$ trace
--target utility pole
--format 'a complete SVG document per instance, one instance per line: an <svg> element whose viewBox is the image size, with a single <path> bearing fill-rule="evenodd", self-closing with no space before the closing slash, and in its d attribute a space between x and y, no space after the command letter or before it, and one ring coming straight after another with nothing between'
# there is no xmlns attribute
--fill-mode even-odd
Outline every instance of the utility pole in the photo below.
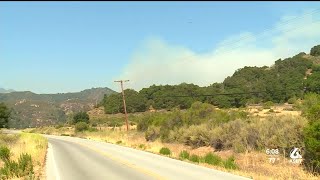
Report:
<svg viewBox="0 0 320 180"><path fill-rule="evenodd" d="M123 99L123 103L125 114L126 128L128 132L129 129L128 122L128 118L126 109L125 96L123 86L123 82L127 82L130 80L120 80L116 81L113 82L120 82L121 84L122 95Z"/></svg>

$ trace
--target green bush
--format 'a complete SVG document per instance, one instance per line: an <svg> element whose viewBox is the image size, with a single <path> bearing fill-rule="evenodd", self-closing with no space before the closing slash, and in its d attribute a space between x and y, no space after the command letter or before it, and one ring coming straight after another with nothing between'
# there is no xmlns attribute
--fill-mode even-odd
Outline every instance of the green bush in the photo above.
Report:
<svg viewBox="0 0 320 180"><path fill-rule="evenodd" d="M274 113L272 112L276 112L272 109L269 109L269 112Z"/></svg>
<svg viewBox="0 0 320 180"><path fill-rule="evenodd" d="M304 129L304 140L305 144L304 165L308 171L309 170L311 172L320 174L320 127L320 121L318 121L311 124Z"/></svg>
<svg viewBox="0 0 320 180"><path fill-rule="evenodd" d="M295 104L297 101L296 97L291 97L293 98L288 99L288 103L291 104Z"/></svg>
<svg viewBox="0 0 320 180"><path fill-rule="evenodd" d="M165 155L171 155L171 153L170 149L166 147L162 147L159 152L160 154Z"/></svg>
<svg viewBox="0 0 320 180"><path fill-rule="evenodd" d="M190 156L188 152L186 150L182 150L184 151L181 151L179 155L180 159L189 159L189 155Z"/></svg>
<svg viewBox="0 0 320 180"><path fill-rule="evenodd" d="M146 149L146 146L144 144L140 144L138 147L141 149Z"/></svg>
<svg viewBox="0 0 320 180"><path fill-rule="evenodd" d="M179 137L172 137L185 144L194 148L211 145L210 144L210 131L205 124L204 124L196 126L194 125L193 125L188 128L183 128L179 131L175 131L171 132L170 136L175 136L172 134L174 134Z"/></svg>
<svg viewBox="0 0 320 180"><path fill-rule="evenodd" d="M223 166L227 169L238 169L238 167L236 163L235 164L235 160L234 156L229 157L226 161L223 162Z"/></svg>
<svg viewBox="0 0 320 180"><path fill-rule="evenodd" d="M10 160L10 152L4 147L0 148L3 150L2 158L4 158L4 166L0 169L0 173L2 176L2 178L7 179L18 177L24 177L28 175L31 176L34 174L33 167L34 169L32 159L30 154L24 153L20 154L19 159L18 157L18 162L14 161L15 160Z"/></svg>
<svg viewBox="0 0 320 180"><path fill-rule="evenodd" d="M315 93L309 93L305 95L304 100L301 106L302 115L306 117L309 121L313 121L320 120L320 95Z"/></svg>
<svg viewBox="0 0 320 180"><path fill-rule="evenodd" d="M79 112L74 115L72 123L75 124L79 122L84 122L89 123L89 114L88 116L87 112L81 112L83 111Z"/></svg>
<svg viewBox="0 0 320 180"><path fill-rule="evenodd" d="M200 157L198 155L194 155L194 154L190 156L189 159L190 161L198 163L200 162Z"/></svg>
<svg viewBox="0 0 320 180"><path fill-rule="evenodd" d="M97 127L97 123L92 123L91 127L92 126L93 127Z"/></svg>
<svg viewBox="0 0 320 180"><path fill-rule="evenodd" d="M7 179L15 177L19 177L19 164L17 162L9 160L10 161L6 161L4 165L0 170L0 174L4 177L1 178L5 179L7 178Z"/></svg>
<svg viewBox="0 0 320 180"><path fill-rule="evenodd" d="M75 124L75 130L76 132L80 132L83 131L88 130L89 127L87 123L83 122L79 122Z"/></svg>
<svg viewBox="0 0 320 180"><path fill-rule="evenodd" d="M9 148L5 146L1 146L0 149L0 156L1 160L3 160L5 162L9 160L10 156L10 149Z"/></svg>
<svg viewBox="0 0 320 180"><path fill-rule="evenodd" d="M148 128L148 129L145 133L145 137L146 141L153 141L157 139L160 135L160 129L159 127L151 126L149 127Z"/></svg>
<svg viewBox="0 0 320 180"><path fill-rule="evenodd" d="M211 153L207 153L204 157L204 162L208 164L215 165L220 165L222 163L222 159L218 156Z"/></svg>
<svg viewBox="0 0 320 180"><path fill-rule="evenodd" d="M33 170L33 165L31 155L30 155L26 153L24 154L25 153L21 154L20 155L20 156L18 160L18 163L20 172L19 176L25 176L31 173L33 174L34 173Z"/></svg>
<svg viewBox="0 0 320 180"><path fill-rule="evenodd" d="M310 93L306 95L305 96L304 101L303 101L301 109L302 109L302 115L308 118L309 122L308 126L305 127L304 132L304 142L305 146L304 161L303 163L306 169L311 172L316 174L320 174L320 156L319 152L320 148L320 107L319 102L320 104L320 95L315 93Z"/></svg>
<svg viewBox="0 0 320 180"><path fill-rule="evenodd" d="M273 107L274 103L272 101L268 101L264 103L263 106L264 109L270 109L272 105Z"/></svg>
<svg viewBox="0 0 320 180"><path fill-rule="evenodd" d="M122 144L122 143L121 139L120 141L117 141L116 144Z"/></svg>

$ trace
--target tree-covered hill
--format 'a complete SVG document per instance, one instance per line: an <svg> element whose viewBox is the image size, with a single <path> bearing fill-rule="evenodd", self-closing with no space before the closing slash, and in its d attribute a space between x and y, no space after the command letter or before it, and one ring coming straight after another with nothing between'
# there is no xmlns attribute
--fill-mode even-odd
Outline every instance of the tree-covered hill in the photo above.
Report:
<svg viewBox="0 0 320 180"><path fill-rule="evenodd" d="M228 77L222 83L214 83L206 87L200 87L196 85L184 83L177 85L153 85L147 88L144 88L138 92L131 89L125 90L128 112L142 112L147 110L151 106L156 109L169 109L176 107L183 109L189 108L193 102L198 101L209 103L221 107L239 107L244 106L249 103L253 104L270 101L277 103L282 103L286 102L291 98L302 98L303 94L307 92L320 92L320 45L312 48L309 55L303 52L289 58L276 60L274 64L270 67L266 66L260 67L245 67L237 70L233 75ZM120 94L114 94L110 96L105 96L101 104L105 107L106 113L114 113L123 112L122 98Z"/></svg>

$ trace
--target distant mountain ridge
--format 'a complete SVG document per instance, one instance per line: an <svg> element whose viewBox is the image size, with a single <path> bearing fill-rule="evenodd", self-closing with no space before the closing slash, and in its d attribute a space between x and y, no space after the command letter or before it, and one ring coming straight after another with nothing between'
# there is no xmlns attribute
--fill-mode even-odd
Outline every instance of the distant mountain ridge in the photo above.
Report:
<svg viewBox="0 0 320 180"><path fill-rule="evenodd" d="M77 112L83 110L88 110L92 109L103 99L104 95L110 95L116 92L106 87L104 88L93 88L84 90L80 92L70 93L44 94L38 94L28 91L21 91L23 92L16 91L12 92L0 93L0 102L3 102L11 108L12 108L12 116L8 126L18 128L33 127L45 125L55 124L59 122L65 122L72 113Z"/></svg>
<svg viewBox="0 0 320 180"><path fill-rule="evenodd" d="M0 93L7 93L14 92L16 91L12 89L8 89L0 88Z"/></svg>

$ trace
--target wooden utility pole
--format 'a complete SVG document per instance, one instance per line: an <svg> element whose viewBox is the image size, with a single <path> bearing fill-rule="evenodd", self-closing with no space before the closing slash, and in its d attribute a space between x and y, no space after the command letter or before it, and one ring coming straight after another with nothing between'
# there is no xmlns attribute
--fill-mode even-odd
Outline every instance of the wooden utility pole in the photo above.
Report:
<svg viewBox="0 0 320 180"><path fill-rule="evenodd" d="M128 132L129 129L128 122L128 118L126 109L125 96L123 86L123 82L127 82L130 80L120 80L116 81L113 82L120 82L121 84L122 95L123 99L123 103L125 114L126 128Z"/></svg>

